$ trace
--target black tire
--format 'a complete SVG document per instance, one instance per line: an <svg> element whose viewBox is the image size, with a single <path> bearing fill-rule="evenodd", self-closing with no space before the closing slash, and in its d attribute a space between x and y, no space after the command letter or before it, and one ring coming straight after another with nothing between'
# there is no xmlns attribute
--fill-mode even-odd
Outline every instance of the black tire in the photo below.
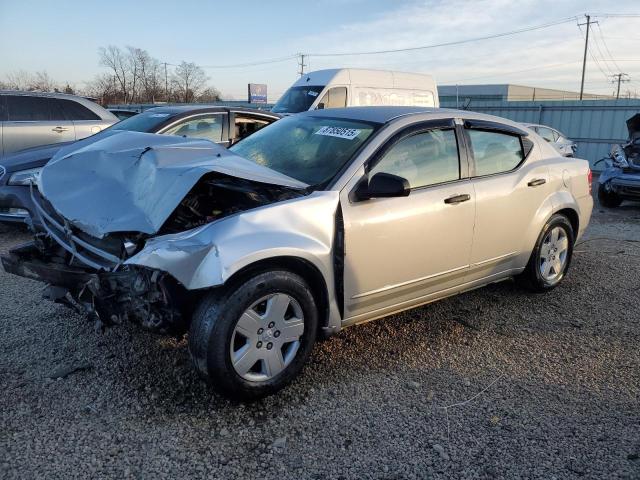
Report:
<svg viewBox="0 0 640 480"><path fill-rule="evenodd" d="M565 276L570 266L575 238L573 228L568 218L561 214L554 214L548 221L543 228L537 240L526 268L517 278L522 285L531 290L537 292L544 292L555 288L562 280ZM540 270L541 254L541 250L544 240L548 233L555 227L560 227L565 231L568 241L568 250L565 264L559 276L552 281L549 281L544 278Z"/></svg>
<svg viewBox="0 0 640 480"><path fill-rule="evenodd" d="M601 205L607 208L615 208L620 206L623 200L614 192L609 190L601 183L598 188L598 199Z"/></svg>
<svg viewBox="0 0 640 480"><path fill-rule="evenodd" d="M310 355L316 338L318 327L318 312L314 298L309 287L302 277L289 271L282 270L259 273L243 282L221 291L213 290L203 298L194 312L189 334L189 347L193 363L198 372L216 391L229 398L248 401L255 400L273 394L287 385L299 374ZM257 301L266 296L274 293L285 293L296 300L304 315L304 328L295 357L281 372L272 378L262 381L248 381L237 373L231 361L231 342L233 333L240 316Z"/></svg>

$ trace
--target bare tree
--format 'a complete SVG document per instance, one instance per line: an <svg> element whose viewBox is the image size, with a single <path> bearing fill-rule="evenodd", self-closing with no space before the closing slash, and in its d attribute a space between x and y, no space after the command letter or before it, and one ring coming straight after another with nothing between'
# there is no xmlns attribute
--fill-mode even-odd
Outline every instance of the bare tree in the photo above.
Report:
<svg viewBox="0 0 640 480"><path fill-rule="evenodd" d="M197 96L197 101L201 103L206 103L217 102L221 100L221 96L219 90L213 87L207 87Z"/></svg>
<svg viewBox="0 0 640 480"><path fill-rule="evenodd" d="M9 89L20 90L28 90L30 86L32 77L31 74L23 70L11 72L6 75L6 84Z"/></svg>
<svg viewBox="0 0 640 480"><path fill-rule="evenodd" d="M130 98L131 83L130 72L130 63L125 53L117 46L111 45L105 48L103 47L99 48L100 64L101 65L109 68L115 80L119 85L123 98L123 102L126 103Z"/></svg>
<svg viewBox="0 0 640 480"><path fill-rule="evenodd" d="M185 103L189 103L195 100L202 90L207 82L208 78L201 67L192 62L183 62L175 68L172 82L181 101Z"/></svg>
<svg viewBox="0 0 640 480"><path fill-rule="evenodd" d="M45 92L58 91L58 88L55 81L50 77L46 71L41 71L34 74L31 78L29 89L32 90L41 91Z"/></svg>

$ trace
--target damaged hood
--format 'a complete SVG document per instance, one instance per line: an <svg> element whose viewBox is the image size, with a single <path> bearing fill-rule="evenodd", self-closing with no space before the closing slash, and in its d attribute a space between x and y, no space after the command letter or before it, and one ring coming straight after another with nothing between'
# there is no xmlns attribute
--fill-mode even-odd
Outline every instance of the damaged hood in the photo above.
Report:
<svg viewBox="0 0 640 480"><path fill-rule="evenodd" d="M89 235L100 238L110 233L129 231L151 234L156 233L186 195L205 174L215 172L251 181L299 189L306 188L306 184L239 156L207 140L133 132L120 132L76 149L64 148L42 169L38 186L40 191L58 213Z"/></svg>

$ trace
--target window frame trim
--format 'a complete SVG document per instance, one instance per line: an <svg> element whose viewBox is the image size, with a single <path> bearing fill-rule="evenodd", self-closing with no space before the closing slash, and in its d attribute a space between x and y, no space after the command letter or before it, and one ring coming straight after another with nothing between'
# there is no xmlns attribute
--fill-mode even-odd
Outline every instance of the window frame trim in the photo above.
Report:
<svg viewBox="0 0 640 480"><path fill-rule="evenodd" d="M447 118L445 119L431 120L409 126L394 134L382 145L379 147L363 165L365 174L362 180L355 185L354 192L362 181L368 181L371 169L375 166L394 145L406 138L433 130L452 130L455 136L458 153L459 173L458 179L414 187L409 188L412 192L469 180L469 160L465 144L460 135L459 127L453 118Z"/></svg>
<svg viewBox="0 0 640 480"><path fill-rule="evenodd" d="M464 135L469 161L469 179L473 180L487 178L509 174L517 171L522 168L529 158L535 146L535 142L528 138L529 134L525 131L519 128L513 126L490 121L480 120L466 119L461 129ZM523 158L513 169L502 172L498 172L482 175L476 175L476 162L475 155L473 151L472 144L469 134L469 130L475 130L501 134L518 138L521 148L523 154ZM531 143L531 148L525 148L525 140Z"/></svg>

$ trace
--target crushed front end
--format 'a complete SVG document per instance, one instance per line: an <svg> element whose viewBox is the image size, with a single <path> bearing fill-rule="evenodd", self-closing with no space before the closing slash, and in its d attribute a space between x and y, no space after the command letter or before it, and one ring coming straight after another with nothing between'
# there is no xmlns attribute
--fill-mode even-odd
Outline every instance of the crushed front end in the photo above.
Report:
<svg viewBox="0 0 640 480"><path fill-rule="evenodd" d="M163 333L181 334L186 328L184 318L188 313L184 307L189 293L167 273L142 267L122 264L134 245L127 235L114 235L101 239L93 238L74 227L56 213L46 201L34 189L32 196L40 222L33 241L15 248L1 258L3 268L9 273L44 282L47 286L44 291L45 298L70 307L79 312L84 312L100 327L121 323L127 320L136 322L146 328Z"/></svg>

